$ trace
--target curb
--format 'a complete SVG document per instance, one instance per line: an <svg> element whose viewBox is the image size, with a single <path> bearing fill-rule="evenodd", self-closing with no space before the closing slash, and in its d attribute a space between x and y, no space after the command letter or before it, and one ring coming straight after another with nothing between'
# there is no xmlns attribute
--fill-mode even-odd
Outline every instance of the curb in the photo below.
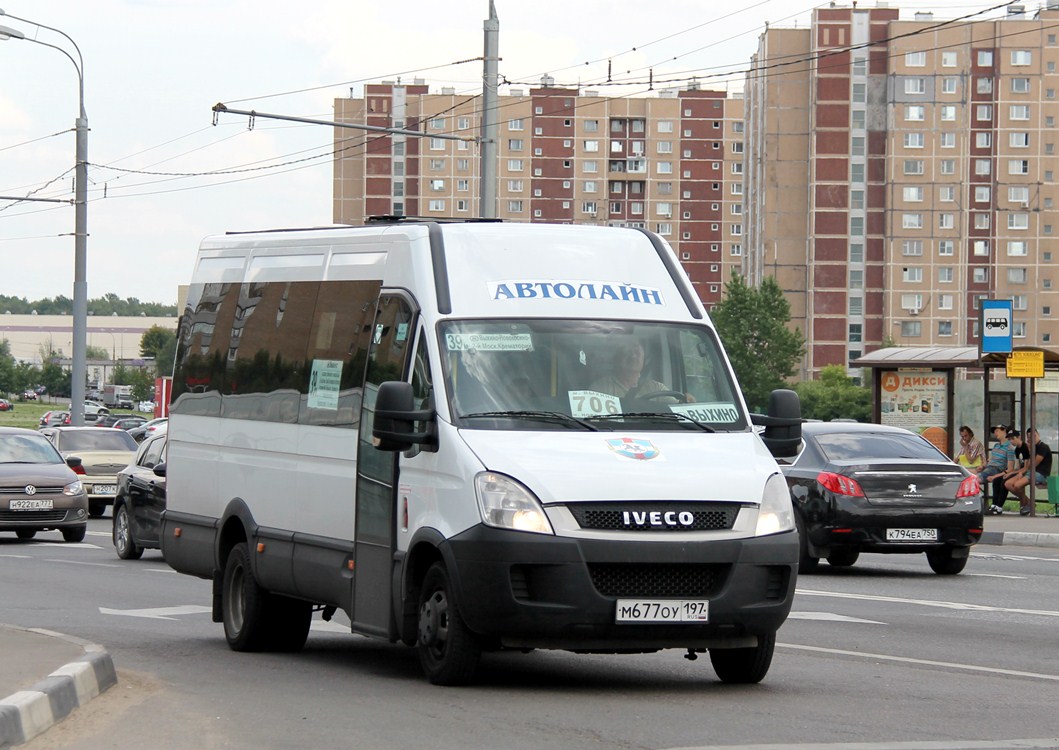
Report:
<svg viewBox="0 0 1059 750"><path fill-rule="evenodd" d="M4 625L0 627L51 636L81 646L85 652L84 656L59 668L27 690L17 692L0 700L0 748L11 747L25 743L59 722L72 712L117 683L116 672L110 655L100 646L74 637L43 629L17 627Z"/></svg>
<svg viewBox="0 0 1059 750"><path fill-rule="evenodd" d="M1059 548L1059 534L1053 533L1043 533L1014 531L994 532L984 531L981 536L978 544L993 545L1011 545Z"/></svg>

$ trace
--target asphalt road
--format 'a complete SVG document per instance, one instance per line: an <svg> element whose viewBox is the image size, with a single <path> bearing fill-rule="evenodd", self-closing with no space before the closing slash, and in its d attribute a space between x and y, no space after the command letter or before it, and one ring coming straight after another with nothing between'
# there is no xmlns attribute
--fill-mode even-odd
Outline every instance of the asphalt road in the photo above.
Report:
<svg viewBox="0 0 1059 750"><path fill-rule="evenodd" d="M62 544L57 534L40 534L31 544L0 535L0 620L11 624L52 629L105 645L118 668L119 684L23 748L220 748L357 747L378 750L430 746L433 750L579 748L702 748L725 747L904 748L1059 747L1059 647L1059 549L978 546L964 574L952 578L933 575L923 556L865 556L851 569L822 568L819 574L801 577L792 617L782 629L772 670L760 686L724 686L715 677L707 656L691 662L675 651L646 655L604 656L542 651L486 655L476 687L434 688L423 679L413 650L348 634L348 626L316 621L303 654L234 654L209 616L210 582L174 574L154 550L138 561L119 561L112 550L108 518L92 521L84 545Z"/></svg>

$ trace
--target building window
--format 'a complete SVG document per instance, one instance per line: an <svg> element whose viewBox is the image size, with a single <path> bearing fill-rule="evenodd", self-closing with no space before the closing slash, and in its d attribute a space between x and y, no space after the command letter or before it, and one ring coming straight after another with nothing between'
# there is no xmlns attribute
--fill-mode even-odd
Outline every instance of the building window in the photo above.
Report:
<svg viewBox="0 0 1059 750"><path fill-rule="evenodd" d="M903 294L901 297L901 307L905 310L913 310L917 312L923 308L923 295L917 293L915 294Z"/></svg>
<svg viewBox="0 0 1059 750"><path fill-rule="evenodd" d="M445 181L442 179L431 179L429 182L430 190L437 192L443 191L445 188Z"/></svg>
<svg viewBox="0 0 1059 750"><path fill-rule="evenodd" d="M976 106L976 121L989 122L992 120L992 105L988 104L980 104Z"/></svg>
<svg viewBox="0 0 1059 750"><path fill-rule="evenodd" d="M945 50L941 52L941 63L942 67L957 67L957 51Z"/></svg>
<svg viewBox="0 0 1059 750"><path fill-rule="evenodd" d="M992 144L992 133L980 131L976 133L976 148L990 148Z"/></svg>
<svg viewBox="0 0 1059 750"><path fill-rule="evenodd" d="M904 160L904 174L909 175L922 175L924 172L924 164L923 160ZM856 179L855 176L851 178L853 182L863 182L863 175L864 165L853 164L850 168L854 170L860 166L860 179Z"/></svg>
<svg viewBox="0 0 1059 750"><path fill-rule="evenodd" d="M983 284L988 283L989 277L989 268L978 266L972 269L972 279L973 283Z"/></svg>
<svg viewBox="0 0 1059 750"><path fill-rule="evenodd" d="M524 121L520 118L515 119L508 120L508 129L512 131L522 131L524 128Z"/></svg>
<svg viewBox="0 0 1059 750"><path fill-rule="evenodd" d="M904 119L907 121L924 121L925 107L922 105L905 105L905 114Z"/></svg>
<svg viewBox="0 0 1059 750"><path fill-rule="evenodd" d="M856 155L863 156L865 152L865 136L853 136L851 139L851 146L850 151L852 155Z"/></svg>
<svg viewBox="0 0 1059 750"><path fill-rule="evenodd" d="M849 316L858 316L863 314L863 297L851 295L849 298Z"/></svg>
<svg viewBox="0 0 1059 750"><path fill-rule="evenodd" d="M445 166L445 159L431 159L429 162L429 166L431 171L437 171L444 170Z"/></svg>
<svg viewBox="0 0 1059 750"><path fill-rule="evenodd" d="M924 78L916 77L905 78L904 85L904 93L913 95L918 94L924 94L926 90L926 83ZM864 101L864 98L858 99L854 98L854 101ZM854 84L854 91L855 89L858 84Z"/></svg>
<svg viewBox="0 0 1059 750"><path fill-rule="evenodd" d="M469 171L469 159L465 158L458 158L457 161L457 171Z"/></svg>
<svg viewBox="0 0 1059 750"><path fill-rule="evenodd" d="M939 161L939 173L945 175L951 175L955 174L955 160L951 159L943 159Z"/></svg>
<svg viewBox="0 0 1059 750"><path fill-rule="evenodd" d="M991 215L988 213L974 213L974 225L975 229L989 229L991 225Z"/></svg>
<svg viewBox="0 0 1059 750"><path fill-rule="evenodd" d="M599 151L599 140L585 140L583 143L583 151L590 153L595 153Z"/></svg>
<svg viewBox="0 0 1059 750"><path fill-rule="evenodd" d="M991 50L979 50L977 53L977 65L980 67L991 67L993 64L993 54Z"/></svg>
<svg viewBox="0 0 1059 750"><path fill-rule="evenodd" d="M523 171L523 159L508 159L507 166L509 171Z"/></svg>
<svg viewBox="0 0 1059 750"><path fill-rule="evenodd" d="M975 165L975 174L982 176L991 175L991 159L976 159L974 163Z"/></svg>
<svg viewBox="0 0 1059 750"><path fill-rule="evenodd" d="M938 279L939 283L952 283L954 279L954 271L952 267L938 267ZM947 296L951 301L951 295L942 295L942 301ZM939 301L939 307L943 306Z"/></svg>
<svg viewBox="0 0 1059 750"><path fill-rule="evenodd" d="M850 207L853 209L864 209L864 190L850 190ZM739 193L742 194L742 185L739 185Z"/></svg>
<svg viewBox="0 0 1059 750"><path fill-rule="evenodd" d="M457 212L464 212L468 211L468 201L465 199L460 199L456 201L456 208Z"/></svg>
<svg viewBox="0 0 1059 750"><path fill-rule="evenodd" d="M902 227L905 229L923 229L923 215L920 213L902 213Z"/></svg>
<svg viewBox="0 0 1059 750"><path fill-rule="evenodd" d="M902 254L905 256L923 256L923 240L902 240Z"/></svg>
<svg viewBox="0 0 1059 750"><path fill-rule="evenodd" d="M593 173L593 174L598 172L598 162L595 160L586 160L582 162L582 169L584 173Z"/></svg>
<svg viewBox="0 0 1059 750"><path fill-rule="evenodd" d="M1011 79L1011 89L1012 93L1028 93L1030 89L1029 78L1018 77Z"/></svg>
<svg viewBox="0 0 1059 750"><path fill-rule="evenodd" d="M1013 309L1016 310L1024 311L1028 309L1028 299L1027 295L1012 295Z"/></svg>
<svg viewBox="0 0 1059 750"><path fill-rule="evenodd" d="M585 181L583 184L583 188L584 192L589 193L593 193L597 192L598 187L598 183L595 181Z"/></svg>
<svg viewBox="0 0 1059 750"><path fill-rule="evenodd" d="M921 323L918 321L901 321L901 337L919 337L921 334Z"/></svg>
<svg viewBox="0 0 1059 750"><path fill-rule="evenodd" d="M852 216L850 219L850 235L853 237L863 237L864 233L864 217Z"/></svg>
<svg viewBox="0 0 1059 750"><path fill-rule="evenodd" d="M952 336L952 321L938 321L938 336Z"/></svg>
<svg viewBox="0 0 1059 750"><path fill-rule="evenodd" d="M905 133L903 138L905 148L923 148L924 142L924 134L921 132L913 132L911 133Z"/></svg>
<svg viewBox="0 0 1059 750"><path fill-rule="evenodd" d="M863 289L863 272L859 270L849 270L849 289Z"/></svg>
<svg viewBox="0 0 1059 750"><path fill-rule="evenodd" d="M859 242L850 242L849 247L849 261L852 263L859 263L863 262L863 243Z"/></svg>
<svg viewBox="0 0 1059 750"><path fill-rule="evenodd" d="M943 132L938 135L940 135L940 139L939 143L941 148L955 148L956 144L956 134L952 132Z"/></svg>
<svg viewBox="0 0 1059 750"><path fill-rule="evenodd" d="M662 236L668 236L672 234L672 224L668 222L663 222L656 225L656 233Z"/></svg>
<svg viewBox="0 0 1059 750"><path fill-rule="evenodd" d="M1029 147L1029 132L1009 132L1009 142L1011 147L1016 148L1024 148Z"/></svg>
<svg viewBox="0 0 1059 750"><path fill-rule="evenodd" d="M672 174L673 170L672 162L657 162L657 174Z"/></svg>
<svg viewBox="0 0 1059 750"><path fill-rule="evenodd" d="M428 203L429 211L434 212L441 212L445 211L445 200L441 199L431 199Z"/></svg>
<svg viewBox="0 0 1059 750"><path fill-rule="evenodd" d="M862 341L862 324L858 323L852 323L848 325L848 340L852 343L858 343Z"/></svg>
<svg viewBox="0 0 1059 750"><path fill-rule="evenodd" d="M597 212L597 203L594 201L584 201L582 204L582 213L589 215L595 215Z"/></svg>
<svg viewBox="0 0 1059 750"><path fill-rule="evenodd" d="M1009 268L1007 271L1007 279L1010 284L1026 284L1028 275L1026 268Z"/></svg>
<svg viewBox="0 0 1059 750"><path fill-rule="evenodd" d="M989 203L991 198L991 187L987 185L977 185L975 187L974 198L975 202L984 203Z"/></svg>
<svg viewBox="0 0 1059 750"><path fill-rule="evenodd" d="M1030 50L1011 50L1011 66L1028 66L1032 64L1032 54Z"/></svg>
<svg viewBox="0 0 1059 750"><path fill-rule="evenodd" d="M630 213L634 215L643 215L644 205L642 202L635 201L630 203Z"/></svg>
<svg viewBox="0 0 1059 750"><path fill-rule="evenodd" d="M956 121L956 105L942 105L940 108L940 120L945 121Z"/></svg>
<svg viewBox="0 0 1059 750"><path fill-rule="evenodd" d="M523 200L509 200L508 203L508 209L509 213L523 213Z"/></svg>
<svg viewBox="0 0 1059 750"><path fill-rule="evenodd" d="M939 187L939 202L955 202L955 187L950 185Z"/></svg>
<svg viewBox="0 0 1059 750"><path fill-rule="evenodd" d="M938 252L939 256L954 256L954 240L939 240L938 245Z"/></svg>
<svg viewBox="0 0 1059 750"><path fill-rule="evenodd" d="M993 79L990 77L979 77L976 81L976 88L978 93L983 94L987 94L992 93L993 87Z"/></svg>
<svg viewBox="0 0 1059 750"><path fill-rule="evenodd" d="M429 150L445 150L445 139L431 138L429 140Z"/></svg>
<svg viewBox="0 0 1059 750"><path fill-rule="evenodd" d="M734 257L741 257L743 253L742 249L742 245L738 243L730 244L730 255Z"/></svg>
<svg viewBox="0 0 1059 750"><path fill-rule="evenodd" d="M656 153L661 154L668 154L672 153L672 141L658 141L656 144Z"/></svg>
<svg viewBox="0 0 1059 750"><path fill-rule="evenodd" d="M938 298L938 306L939 310L949 310L953 309L954 296L951 294L941 294Z"/></svg>
<svg viewBox="0 0 1059 750"><path fill-rule="evenodd" d="M852 92L851 101L855 103L866 103L866 84L862 83L854 83L852 86Z"/></svg>
<svg viewBox="0 0 1059 750"><path fill-rule="evenodd" d="M903 197L905 201L919 202L923 200L924 190L922 186L905 186L903 189Z"/></svg>
<svg viewBox="0 0 1059 750"><path fill-rule="evenodd" d="M942 94L956 94L958 89L958 78L949 76L942 79Z"/></svg>
<svg viewBox="0 0 1059 750"><path fill-rule="evenodd" d="M902 269L902 279L904 282L915 283L921 282L923 278L923 269L920 267L906 267Z"/></svg>
<svg viewBox="0 0 1059 750"><path fill-rule="evenodd" d="M973 248L973 254L978 257L988 257L990 253L989 250L989 240L977 239L973 243L972 250Z"/></svg>
<svg viewBox="0 0 1059 750"><path fill-rule="evenodd" d="M1012 175L1024 175L1029 174L1029 161L1022 159L1015 159L1013 160L1009 160L1008 165L1008 172Z"/></svg>
<svg viewBox="0 0 1059 750"><path fill-rule="evenodd" d="M507 185L509 192L522 192L524 188L523 180L518 179L516 180L508 180Z"/></svg>
<svg viewBox="0 0 1059 750"><path fill-rule="evenodd" d="M909 67L922 67L926 65L926 53L923 51L915 51L905 53L905 65Z"/></svg>

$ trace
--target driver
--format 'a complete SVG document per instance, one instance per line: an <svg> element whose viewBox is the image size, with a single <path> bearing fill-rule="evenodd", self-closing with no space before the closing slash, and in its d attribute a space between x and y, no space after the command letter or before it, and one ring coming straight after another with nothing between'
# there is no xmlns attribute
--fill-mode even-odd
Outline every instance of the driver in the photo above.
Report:
<svg viewBox="0 0 1059 750"><path fill-rule="evenodd" d="M653 393L673 391L670 387L643 374L645 356L643 347L637 339L630 339L621 342L615 349L610 373L601 377L591 384L591 389L617 396L622 399L640 397ZM660 403L676 403L680 401L674 396L658 396L655 400Z"/></svg>

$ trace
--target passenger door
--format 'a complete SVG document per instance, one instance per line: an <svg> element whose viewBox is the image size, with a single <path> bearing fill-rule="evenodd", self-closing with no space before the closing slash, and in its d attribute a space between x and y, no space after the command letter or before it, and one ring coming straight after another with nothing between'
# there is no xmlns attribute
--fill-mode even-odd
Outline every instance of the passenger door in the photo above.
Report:
<svg viewBox="0 0 1059 750"><path fill-rule="evenodd" d="M396 489L399 453L377 450L372 442L375 401L379 385L386 381L406 379L412 350L415 310L409 299L400 294L383 294L380 298L374 321L366 369L363 404L358 436L353 599L353 627L355 631L390 637L396 633L392 601L392 571L396 539Z"/></svg>

